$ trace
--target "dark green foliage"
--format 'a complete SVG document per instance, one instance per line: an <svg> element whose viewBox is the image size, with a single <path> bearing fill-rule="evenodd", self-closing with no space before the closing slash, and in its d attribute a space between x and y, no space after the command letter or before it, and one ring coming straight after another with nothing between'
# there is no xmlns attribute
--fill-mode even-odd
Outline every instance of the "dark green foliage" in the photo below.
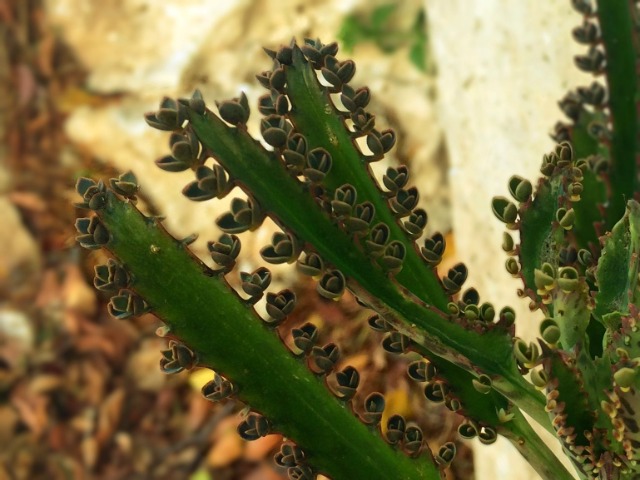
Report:
<svg viewBox="0 0 640 480"><path fill-rule="evenodd" d="M437 232L431 237L424 240L424 245L421 249L421 253L428 265L433 266L437 266L441 262L444 252L446 244L445 240L442 234Z"/></svg>
<svg viewBox="0 0 640 480"><path fill-rule="evenodd" d="M427 224L428 218L427 212L424 209L418 208L411 212L410 216L403 224L404 229L408 236L413 240L418 239L422 234Z"/></svg>
<svg viewBox="0 0 640 480"><path fill-rule="evenodd" d="M451 442L448 442L440 448L435 456L435 461L444 466L449 465L455 456L456 452L455 444Z"/></svg>
<svg viewBox="0 0 640 480"><path fill-rule="evenodd" d="M218 104L218 110L221 118L231 124L234 125L246 124L250 114L250 110L247 97L243 92L239 98L235 98L231 100L225 101ZM271 84L273 82L275 75L271 75Z"/></svg>
<svg viewBox="0 0 640 480"><path fill-rule="evenodd" d="M203 166L196 167L196 180L190 183L183 189L182 193L191 200L196 201L203 201L215 198L223 198L231 189L233 185L227 177L226 173L222 167L218 165L213 165L213 167Z"/></svg>
<svg viewBox="0 0 640 480"><path fill-rule="evenodd" d="M392 415L387 422L387 431L386 435L387 441L391 444L396 444L403 439L405 434L406 428L406 420L400 415Z"/></svg>
<svg viewBox="0 0 640 480"><path fill-rule="evenodd" d="M79 235L75 238L81 246L88 249L97 249L109 243L110 235L108 231L96 216L89 218L78 218L75 225Z"/></svg>
<svg viewBox="0 0 640 480"><path fill-rule="evenodd" d="M297 446L289 443L284 443L281 447L280 451L274 457L276 463L281 466L286 467L293 467L300 464L304 461L304 454L302 450Z"/></svg>
<svg viewBox="0 0 640 480"><path fill-rule="evenodd" d="M391 327L381 316L375 314L369 318L368 321L369 326L374 330L380 332L388 332Z"/></svg>
<svg viewBox="0 0 640 480"><path fill-rule="evenodd" d="M307 253L300 259L298 259L297 266L298 270L304 274L310 276L315 277L320 275L324 269L324 263L319 255L315 253Z"/></svg>
<svg viewBox="0 0 640 480"><path fill-rule="evenodd" d="M419 195L415 187L412 187L406 190L404 189L399 189L394 197L391 197L390 202L391 207L397 217L404 217L410 214L413 209L417 206Z"/></svg>
<svg viewBox="0 0 640 480"><path fill-rule="evenodd" d="M405 353L409 347L410 343L410 338L398 332L390 332L385 338L382 344L384 349L389 352L394 354L398 354Z"/></svg>
<svg viewBox="0 0 640 480"><path fill-rule="evenodd" d="M266 328L251 307L230 288L222 276L214 275L179 242L166 234L156 218L145 218L128 199L121 199L107 189L106 202L89 220L79 222L82 233L96 230L88 225L101 225L110 232L107 247L119 258L98 269L96 282L108 289L121 288L109 306L110 314L123 319L152 311L168 323L161 335L169 337L169 348L161 353L160 368L169 374L196 366L213 367L219 372L203 389L204 398L214 401L236 395L266 415L250 414L240 426L240 433L246 438L256 438L269 432L276 423L280 432L309 448L315 466L336 478L355 478L362 474L370 478L395 476L401 468L404 478L439 478L438 470L427 461L410 462L392 451L378 439L374 437L317 382L312 373L284 348L279 338ZM295 345L309 351L317 337L317 328L308 324L293 332ZM266 269L243 275L249 294L258 294L252 288L266 288L270 277ZM293 294L286 290L273 295L274 316L290 313ZM320 356L327 372L338 358L336 346L327 345ZM351 395L357 386L357 374L344 369L343 395ZM296 463L288 468L307 477L314 471L308 465ZM232 236L228 235L220 244L229 252L234 250ZM78 188L85 192L90 182L81 180ZM297 448L291 453L299 463L302 456ZM332 427L334 420L341 427L340 434ZM361 445L373 442L362 451Z"/></svg>
<svg viewBox="0 0 640 480"><path fill-rule="evenodd" d="M302 169L304 174L311 183L321 183L331 168L332 164L332 157L324 148L316 148L308 152L306 168Z"/></svg>
<svg viewBox="0 0 640 480"><path fill-rule="evenodd" d="M444 290L447 294L452 295L459 292L461 288L467 277L468 270L464 264L460 263L450 269L445 277L442 278L442 282Z"/></svg>
<svg viewBox="0 0 640 480"><path fill-rule="evenodd" d="M175 100L165 97L162 101L158 111L146 114L145 117L146 122L152 127L160 130L169 131L174 131L180 128L186 119L185 115L185 111L181 104L177 103Z"/></svg>
<svg viewBox="0 0 640 480"><path fill-rule="evenodd" d="M431 365L421 360L417 361L411 363L408 368L408 375L414 380L420 382L425 382L428 378L427 368Z"/></svg>
<svg viewBox="0 0 640 480"><path fill-rule="evenodd" d="M422 447L424 437L421 429L418 426L412 425L406 428L404 436L404 442L403 449L409 456L413 457L418 455Z"/></svg>
<svg viewBox="0 0 640 480"><path fill-rule="evenodd" d="M408 376L420 384L426 398L464 416L459 435L491 445L500 434L510 440L545 479L571 477L527 423L524 412L557 436L581 478L632 479L638 475L640 387L639 291L640 207L637 202L638 112L638 10L633 1L572 1L584 18L572 34L587 50L575 59L578 67L600 78L567 94L558 104L570 123L557 123L552 136L559 144L541 159L541 179L534 183L514 174L507 183L510 198L496 196L491 205L494 215L520 236L503 235L507 272L523 281L521 296L529 298L531 310L541 310L540 338L530 343L515 336L515 310L484 301L473 287L462 291L469 272L461 262L440 278L436 269L445 255L445 236L436 232L420 241L429 219L405 166L390 167L379 182L372 175L368 162L380 160L395 145L396 133L380 129L368 108L371 91L349 85L356 68L351 60L339 60L337 44L310 39L265 52L273 59L273 69L259 74L256 80L269 91L259 100L260 131L267 148L247 133L250 110L245 94L218 104L217 114L208 109L199 91L191 99L163 100L158 111L145 116L151 127L170 132L171 154L155 163L168 172L193 170L195 178L182 192L195 202L224 197L236 185L247 197L232 199L230 211L215 219L224 234L208 246L214 269L194 259L187 248L195 236L178 241L165 234L156 218L145 218L133 207L139 187L130 172L108 182L79 179L77 189L82 201L76 206L94 211L91 217L77 220L78 242L87 249L108 248L117 258L96 268L95 287L113 294L108 311L117 318L126 319L152 310L168 324L169 348L162 352L161 368L169 374L200 365L221 371L203 389L203 396L214 401L236 395L260 413L249 413L239 427L240 436L254 440L275 429L298 443L284 445L275 458L292 478L306 479L325 471L334 478L438 478L456 454L451 441L429 453L420 427L393 413L386 423L386 444L367 430L378 430L386 404L380 393L367 395L362 408L351 409L361 375L350 365L337 371L341 351L334 343L318 346L319 330L310 322L284 333L283 322L294 310L297 296L289 289L270 293L271 272L263 267L239 274L241 294L230 288L224 276L234 268L240 253L238 234L256 229L268 215L282 228L260 252L264 261L276 264L296 262L298 270L315 278L319 295L337 301L348 289L362 306L374 311L368 322L389 353L418 355L408 367ZM384 7L371 24L380 28L395 7ZM263 296L267 317L260 319L253 307ZM355 420L355 412L369 428Z"/></svg>

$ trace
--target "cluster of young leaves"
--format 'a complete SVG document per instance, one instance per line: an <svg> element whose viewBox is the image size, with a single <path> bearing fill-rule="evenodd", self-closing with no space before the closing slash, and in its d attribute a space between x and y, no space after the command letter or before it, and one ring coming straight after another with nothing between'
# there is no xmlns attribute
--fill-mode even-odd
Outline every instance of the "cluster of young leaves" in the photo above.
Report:
<svg viewBox="0 0 640 480"><path fill-rule="evenodd" d="M574 0L573 5L584 18L572 32L575 39L588 50L575 58L576 67L595 76L591 84L569 92L558 104L569 121L555 125L553 137L558 143L555 149L544 157L540 170L542 176L535 186L518 176L510 178L509 189L513 200L497 196L493 201L493 212L511 230L520 230L520 244L516 244L509 231L505 232L503 247L508 254L507 271L523 281L522 296L530 298L532 308L544 312L538 342L529 344L516 338L514 352L524 372L530 372L532 382L546 393L546 407L556 434L582 478L635 478L638 474L638 423L637 374L640 358L637 354L638 286L637 272L639 204L638 158L640 150L638 114L638 6L633 2L597 2L597 7L585 0Z"/></svg>

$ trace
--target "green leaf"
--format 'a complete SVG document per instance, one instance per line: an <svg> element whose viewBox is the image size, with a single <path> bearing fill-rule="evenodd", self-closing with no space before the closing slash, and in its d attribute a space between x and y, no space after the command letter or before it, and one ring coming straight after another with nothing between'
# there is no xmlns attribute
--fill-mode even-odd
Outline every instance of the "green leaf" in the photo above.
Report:
<svg viewBox="0 0 640 480"><path fill-rule="evenodd" d="M397 5L393 3L389 3L391 4L382 5L375 8L371 14L370 21L371 27L374 32L381 34L387 22L396 9Z"/></svg>
<svg viewBox="0 0 640 480"><path fill-rule="evenodd" d="M604 68L608 84L610 119L612 123L612 135L609 148L610 152L609 178L612 189L607 210L607 227L611 228L623 215L626 201L631 198L638 189L636 158L640 151L640 143L638 139L638 131L639 127L637 97L640 86L640 80L637 73L637 60L638 56L637 27L634 23L634 13L635 5L627 0L597 0L597 9L602 41L606 55L606 64Z"/></svg>
<svg viewBox="0 0 640 480"><path fill-rule="evenodd" d="M596 271L596 278L599 290L595 298L596 306L594 312L601 320L608 314L614 312L629 313L629 304L640 305L640 295L638 291L638 271L640 264L640 204L634 200L630 200L627 204L627 209L623 217L605 237L602 253Z"/></svg>
<svg viewBox="0 0 640 480"><path fill-rule="evenodd" d="M238 389L239 398L267 417L276 430L293 439L304 449L310 464L334 478L367 478L440 479L439 471L426 455L416 462L393 450L371 432L334 398L308 368L288 351L279 338L230 288L223 277L206 275L207 267L166 232L159 223L146 218L130 203L121 200L109 192L107 206L98 213L113 237L108 249L115 254L135 280L132 288L151 305L153 312L169 326L171 333L193 351L200 365L212 368L231 381Z"/></svg>

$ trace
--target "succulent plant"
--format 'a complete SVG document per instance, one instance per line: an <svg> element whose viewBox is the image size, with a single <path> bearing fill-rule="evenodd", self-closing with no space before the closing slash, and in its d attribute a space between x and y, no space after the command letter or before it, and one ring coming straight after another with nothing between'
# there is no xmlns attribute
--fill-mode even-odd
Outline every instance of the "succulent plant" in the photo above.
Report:
<svg viewBox="0 0 640 480"><path fill-rule="evenodd" d="M207 245L215 267L207 266L187 249L192 237L180 241L167 234L157 217L147 217L135 207L137 180L129 173L107 183L79 179L80 207L92 210L92 217L77 219L78 243L87 248L105 248L115 258L96 270L95 287L114 293L108 310L121 319L151 311L167 324L168 349L162 352L160 366L167 374L198 366L214 369L216 377L202 389L205 397L213 401L236 396L252 408L237 429L243 438L255 439L277 430L289 439L274 459L294 478L312 478L319 472L336 479L436 479L455 456L455 444L449 443L430 449L420 428L397 414L388 417L384 436L380 432L385 396L373 392L361 406L353 403L361 376L351 365L336 371L341 349L335 344L318 345L318 328L308 323L287 333L280 324L294 310L297 298L291 290L267 291L272 277L266 266L239 275L246 298L228 285L241 248L237 233L254 230L269 216L281 229L260 252L265 263L296 263L301 272L315 277L319 295L336 300L348 289L373 314L368 323L374 330L384 332L383 347L394 355L414 351L422 358L408 365L408 377L423 385L425 397L465 417L458 434L491 445L500 434L512 442L544 479L567 479L573 477L532 429L524 414L557 436L580 478L629 479L640 476L640 389L640 286L640 213L638 175L640 15L636 1L572 0L583 21L572 34L589 49L575 60L578 68L594 73L596 82L569 93L559 104L570 122L557 124L552 134L557 146L542 158L541 178L534 183L515 174L507 184L512 198L495 197L491 209L506 226L503 244L507 272L523 281L521 295L544 314L538 341L530 344L517 337L515 313L509 306L499 310L465 285L467 266L458 263L440 278L436 269L447 246L441 232L422 237L428 218L405 166L390 167L379 182L368 165L383 158L396 142L394 131L378 127L375 116L366 110L371 94L367 88L350 86L356 64L337 59L338 45L310 39L265 52L273 59L273 69L256 77L268 91L260 100L262 144L246 131L250 110L246 95L217 104L217 112L208 109L199 91L189 99L163 100L159 110L146 116L150 126L170 132L171 154L156 163L169 173L191 169L196 177L182 192L195 202L224 197L237 185L247 197L232 200L231 209L216 220L223 236ZM267 315L262 318L253 307L264 296ZM519 232L519 244L508 231Z"/></svg>

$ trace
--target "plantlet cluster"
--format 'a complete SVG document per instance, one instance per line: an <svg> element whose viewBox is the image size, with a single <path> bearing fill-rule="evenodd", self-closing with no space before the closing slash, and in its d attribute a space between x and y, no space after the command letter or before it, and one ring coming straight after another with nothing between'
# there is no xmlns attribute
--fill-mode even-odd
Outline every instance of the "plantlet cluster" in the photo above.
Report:
<svg viewBox="0 0 640 480"><path fill-rule="evenodd" d="M528 297L531 309L544 311L538 342L528 343L516 336L515 312L510 306L498 310L473 288L466 288L467 268L459 263L440 278L436 270L446 248L443 234L423 235L428 219L405 166L390 167L379 182L369 168L395 145L396 133L379 127L368 109L370 90L351 86L355 63L337 58L338 44L310 40L267 51L274 66L256 77L268 92L259 100L261 143L246 131L250 107L245 95L217 103L217 113L209 109L198 91L189 99L165 99L146 119L150 126L170 133L171 154L155 162L169 173L192 169L196 179L185 186L183 194L196 202L225 197L236 186L246 195L232 200L230 210L215 220L224 234L208 244L213 268L198 260L187 248L193 237L177 240L168 235L157 218L145 216L135 208L137 182L130 173L106 183L80 178L77 189L93 216L77 220L78 240L85 248L107 248L115 258L96 270L96 287L113 293L109 312L122 320L152 310L167 326L159 332L168 339L168 349L162 352L161 368L169 374L200 365L216 370L215 379L203 387L203 395L214 402L234 395L252 407L237 431L249 441L277 430L289 439L274 459L296 479L313 478L318 471L333 478L437 479L456 454L452 442L430 450L419 427L399 415L389 416L384 436L379 428L386 402L380 392L369 395L362 406L352 402L361 376L351 365L336 371L341 349L333 343L319 345L317 328L309 323L288 332L278 326L294 310L297 298L293 290L269 291L271 275L266 267L239 273L241 294L228 285L241 248L238 233L256 229L268 215L281 229L260 252L266 264L296 263L301 273L315 277L319 295L337 300L348 288L363 306L372 310L370 328L384 333L383 348L392 353L418 352L423 358L409 365L408 376L421 384L426 398L464 416L459 435L492 444L500 434L512 442L544 479L573 478L530 427L523 412L557 436L580 478L636 478L640 473L639 381L640 356L639 311L640 206L637 202L639 12L635 1L572 1L584 20L572 33L588 50L576 59L577 67L595 74L594 84L569 93L559 104L570 123L558 123L552 134L558 145L542 158L541 177L535 184L515 175L508 181L511 198L495 197L491 209L507 228L503 242L508 273L522 280L521 297ZM266 315L261 317L253 306L264 300ZM519 232L518 244L510 232Z"/></svg>

